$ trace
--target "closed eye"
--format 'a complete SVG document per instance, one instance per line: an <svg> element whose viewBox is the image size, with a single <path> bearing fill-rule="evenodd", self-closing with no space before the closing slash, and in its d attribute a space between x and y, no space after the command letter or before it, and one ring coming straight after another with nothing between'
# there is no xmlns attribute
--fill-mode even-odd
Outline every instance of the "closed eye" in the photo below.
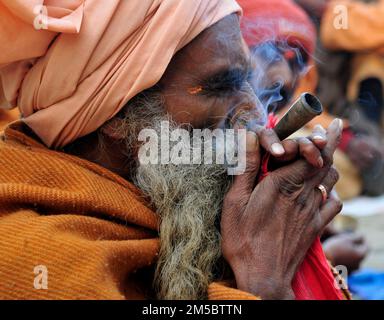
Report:
<svg viewBox="0 0 384 320"><path fill-rule="evenodd" d="M251 78L251 74L250 69L235 68L232 68L219 72L208 78L204 81L202 87L203 89L201 93L202 94L210 96L220 96L232 94L237 91L241 90L246 82Z"/></svg>

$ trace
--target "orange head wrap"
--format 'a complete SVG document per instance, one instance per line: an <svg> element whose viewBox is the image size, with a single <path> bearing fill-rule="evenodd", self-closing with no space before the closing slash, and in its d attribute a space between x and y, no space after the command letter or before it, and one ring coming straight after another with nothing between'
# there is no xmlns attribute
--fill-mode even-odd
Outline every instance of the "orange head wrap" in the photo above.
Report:
<svg viewBox="0 0 384 320"><path fill-rule="evenodd" d="M173 55L205 29L231 13L241 11L235 0L110 0L106 1L94 0L68 0L64 1L52 0L0 0L0 42L2 46L0 57L0 107L13 107L18 105L25 121L49 147L60 147L95 130L112 117L135 95L157 83L166 69Z"/></svg>

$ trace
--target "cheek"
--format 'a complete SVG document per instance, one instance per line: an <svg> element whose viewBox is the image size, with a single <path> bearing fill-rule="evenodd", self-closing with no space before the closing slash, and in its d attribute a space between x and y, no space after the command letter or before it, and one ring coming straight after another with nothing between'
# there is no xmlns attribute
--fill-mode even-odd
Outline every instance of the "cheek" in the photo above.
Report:
<svg viewBox="0 0 384 320"><path fill-rule="evenodd" d="M181 92L175 93L171 94L165 94L165 109L178 124L190 124L195 128L218 127L223 120L225 119L230 108L230 102L225 99L214 98L191 94L187 92Z"/></svg>

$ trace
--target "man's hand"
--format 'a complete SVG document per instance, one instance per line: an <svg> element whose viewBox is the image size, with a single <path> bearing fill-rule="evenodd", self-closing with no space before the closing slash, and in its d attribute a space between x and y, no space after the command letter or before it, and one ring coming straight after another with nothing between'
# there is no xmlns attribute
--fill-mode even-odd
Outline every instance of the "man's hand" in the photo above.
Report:
<svg viewBox="0 0 384 320"><path fill-rule="evenodd" d="M271 172L266 178L255 187L255 181L259 171L260 163L260 153L259 142L269 150L271 146L271 142L279 138L270 135L266 142L263 133L255 134L249 133L247 137L247 168L244 174L236 177L232 186L224 200L221 223L222 247L224 257L230 265L234 273L238 288L260 296L264 299L294 299L291 283L297 270L314 240L341 209L342 205L338 199L330 198L322 205L322 194L316 187L320 184L324 185L329 194L338 179L338 174L332 167L333 155L340 139L342 128L342 120L336 119L330 126L326 133L326 139L319 144L323 147L314 148L312 143L305 142L302 149L299 144L296 149L305 159L296 160ZM281 158L290 154L284 149L280 156ZM321 166L318 160L320 156L323 162ZM299 151L306 148L306 152Z"/></svg>
<svg viewBox="0 0 384 320"><path fill-rule="evenodd" d="M274 167L280 167L281 165L294 160L297 160L299 156L307 160L307 162L315 167L321 168L324 164L323 155L322 157L321 150L327 145L327 131L321 126L316 124L311 136L293 139L287 139L281 142L273 129L267 129L263 127L255 126L252 129L257 133L257 140L261 147L272 155L269 163ZM249 141L249 147L247 144L247 150L250 150L249 155L249 163L252 163L252 158L256 156L255 154L251 155L252 152L250 148L255 148L257 143ZM254 140L256 137L249 136L249 140Z"/></svg>
<svg viewBox="0 0 384 320"><path fill-rule="evenodd" d="M348 145L346 152L351 161L361 170L365 170L366 169L373 165L374 161L383 157L383 152L382 148L375 140L365 136L360 136L362 137L357 137L351 140L351 141Z"/></svg>
<svg viewBox="0 0 384 320"><path fill-rule="evenodd" d="M323 243L323 248L326 256L334 266L341 265L345 265L350 273L358 269L362 261L366 256L369 250L364 238L361 236L354 233L343 233L331 237Z"/></svg>

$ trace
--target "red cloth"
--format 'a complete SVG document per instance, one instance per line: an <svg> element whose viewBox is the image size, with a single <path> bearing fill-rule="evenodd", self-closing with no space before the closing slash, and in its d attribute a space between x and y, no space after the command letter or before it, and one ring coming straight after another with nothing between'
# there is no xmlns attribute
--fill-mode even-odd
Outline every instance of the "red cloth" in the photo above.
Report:
<svg viewBox="0 0 384 320"><path fill-rule="evenodd" d="M295 294L296 300L343 300L343 292L335 287L335 279L331 271L330 267L323 251L319 237L318 236L308 251L305 258L296 274L292 284L292 288ZM261 180L268 175L268 168L269 154L266 154L263 158L260 179ZM267 127L272 128L277 124L277 117L271 114L269 116L269 122Z"/></svg>
<svg viewBox="0 0 384 320"><path fill-rule="evenodd" d="M338 147L341 150L345 153L346 152L350 142L356 137L350 128L345 128L343 131L341 139L339 144Z"/></svg>
<svg viewBox="0 0 384 320"><path fill-rule="evenodd" d="M280 41L285 42L289 45L295 47L299 47L303 53L308 56L313 55L316 44L316 30L314 25L303 9L290 0L239 0L237 1L243 10L243 17L241 23L241 27L244 39L249 47L253 47L268 41Z"/></svg>

